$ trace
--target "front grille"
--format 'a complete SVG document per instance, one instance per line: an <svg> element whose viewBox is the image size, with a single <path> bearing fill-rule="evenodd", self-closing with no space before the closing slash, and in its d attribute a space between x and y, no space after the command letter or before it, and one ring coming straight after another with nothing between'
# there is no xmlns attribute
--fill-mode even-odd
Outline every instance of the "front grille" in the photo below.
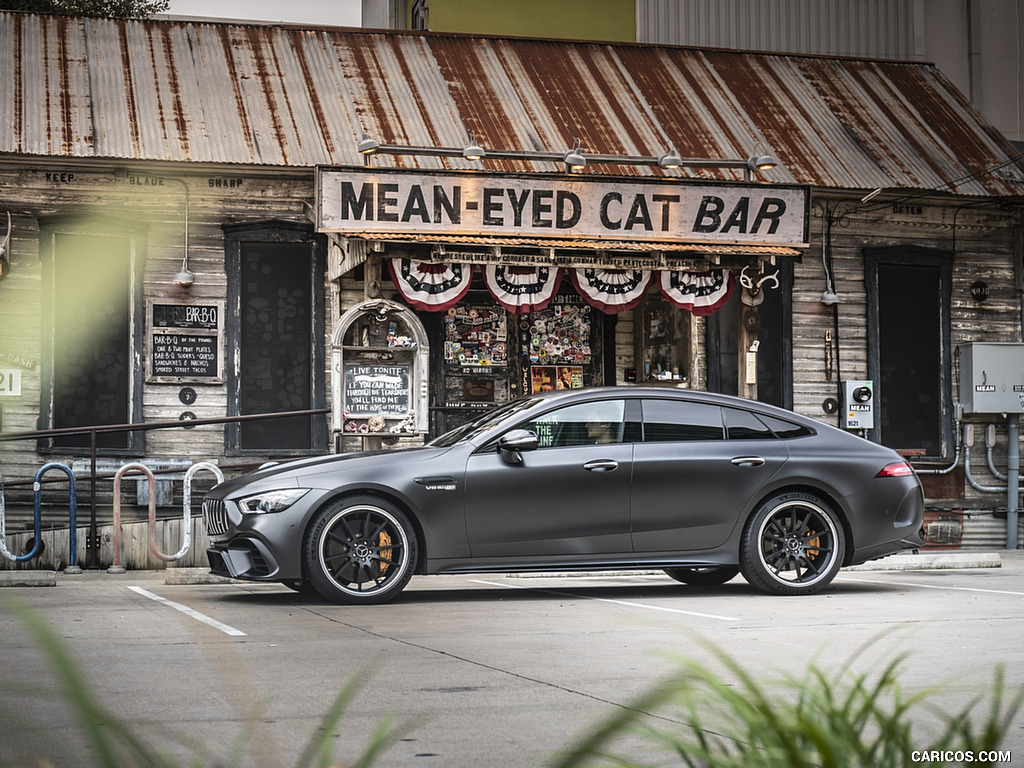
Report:
<svg viewBox="0 0 1024 768"><path fill-rule="evenodd" d="M229 520L226 508L224 502L219 499L210 499L208 498L203 501L202 508L204 524L208 535L214 536L223 535L229 528Z"/></svg>

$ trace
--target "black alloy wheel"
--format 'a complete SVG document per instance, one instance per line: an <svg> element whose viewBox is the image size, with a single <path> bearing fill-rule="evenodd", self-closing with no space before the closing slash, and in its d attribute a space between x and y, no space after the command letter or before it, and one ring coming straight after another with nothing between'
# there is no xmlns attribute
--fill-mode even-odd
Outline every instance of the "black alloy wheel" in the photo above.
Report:
<svg viewBox="0 0 1024 768"><path fill-rule="evenodd" d="M749 583L766 592L782 595L799 595L817 593L832 581L841 567L845 550L845 537L842 525L834 511L818 497L802 492L780 493L765 502L747 523L741 542L740 569Z"/></svg>
<svg viewBox="0 0 1024 768"><path fill-rule="evenodd" d="M312 520L304 547L305 566L309 583L324 597L333 602L348 604L378 604L394 599L404 588L412 576L417 556L417 542L406 516L394 505L382 499L367 496L342 499L321 510Z"/></svg>
<svg viewBox="0 0 1024 768"><path fill-rule="evenodd" d="M716 586L724 584L736 576L740 571L739 566L703 566L701 567L677 567L664 569L665 573L678 582L693 586Z"/></svg>

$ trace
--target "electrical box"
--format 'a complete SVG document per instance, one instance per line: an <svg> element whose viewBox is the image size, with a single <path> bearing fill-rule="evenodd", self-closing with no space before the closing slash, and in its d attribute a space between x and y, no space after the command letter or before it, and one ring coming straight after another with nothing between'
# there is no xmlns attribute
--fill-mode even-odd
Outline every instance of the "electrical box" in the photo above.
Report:
<svg viewBox="0 0 1024 768"><path fill-rule="evenodd" d="M965 413L992 414L1001 413L1024 414L1024 343L984 343L974 342L959 345L960 363L960 400Z"/></svg>
<svg viewBox="0 0 1024 768"><path fill-rule="evenodd" d="M875 403L873 382L868 380L845 381L845 407L844 428L849 429L874 429Z"/></svg>

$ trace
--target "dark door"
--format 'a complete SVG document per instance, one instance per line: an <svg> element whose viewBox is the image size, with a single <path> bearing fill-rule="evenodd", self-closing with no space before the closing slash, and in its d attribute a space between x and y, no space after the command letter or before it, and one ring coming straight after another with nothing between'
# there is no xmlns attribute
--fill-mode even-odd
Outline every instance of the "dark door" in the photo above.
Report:
<svg viewBox="0 0 1024 768"><path fill-rule="evenodd" d="M624 400L609 400L567 406L520 426L537 432L542 447L522 454L522 464L508 464L497 452L489 451L472 456L467 465L466 490L467 529L473 557L580 556L598 553L628 553L631 547L628 522L632 444L622 442Z"/></svg>
<svg viewBox="0 0 1024 768"><path fill-rule="evenodd" d="M950 346L952 255L945 252L916 248L886 248L865 250L869 355L869 378L876 381L876 427L871 433L872 438L889 447L932 458L948 457L953 443L951 427L951 350Z"/></svg>
<svg viewBox="0 0 1024 768"><path fill-rule="evenodd" d="M748 412L714 405L670 400L643 400L644 441L635 445L633 468L633 490L630 507L633 545L636 552L645 553L708 549L722 545L730 535L749 502L788 459L788 451L783 441L775 439L769 430Z"/></svg>

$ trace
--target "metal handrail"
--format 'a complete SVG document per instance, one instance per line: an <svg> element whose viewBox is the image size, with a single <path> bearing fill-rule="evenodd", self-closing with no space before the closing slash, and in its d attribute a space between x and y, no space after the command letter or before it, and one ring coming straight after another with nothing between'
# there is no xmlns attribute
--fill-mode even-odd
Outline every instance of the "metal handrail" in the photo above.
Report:
<svg viewBox="0 0 1024 768"><path fill-rule="evenodd" d="M144 431L175 428L179 429L200 426L305 416L323 415L331 412L330 408L314 409L198 419L183 420L170 420L139 423L130 423L110 425L95 425L87 427L73 427L23 432L0 432L0 442L7 442L77 434L90 434L90 517L89 534L87 542L87 560L89 567L96 567L98 558L98 537L96 479L100 477L97 473L97 435L101 433ZM35 539L40 540L38 531Z"/></svg>

